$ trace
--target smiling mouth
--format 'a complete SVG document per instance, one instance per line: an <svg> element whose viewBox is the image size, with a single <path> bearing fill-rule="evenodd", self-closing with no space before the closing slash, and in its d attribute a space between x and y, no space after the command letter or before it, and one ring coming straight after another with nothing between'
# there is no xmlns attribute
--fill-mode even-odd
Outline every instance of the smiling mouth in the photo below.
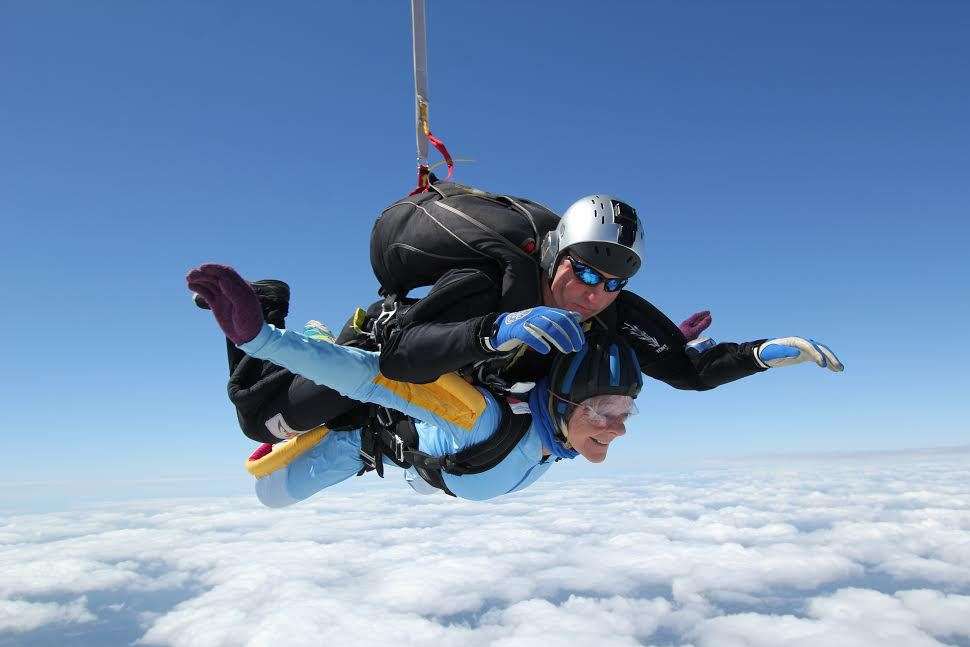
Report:
<svg viewBox="0 0 970 647"><path fill-rule="evenodd" d="M607 442L602 442L596 439L597 438L589 438L596 444L600 446L606 447L610 444Z"/></svg>

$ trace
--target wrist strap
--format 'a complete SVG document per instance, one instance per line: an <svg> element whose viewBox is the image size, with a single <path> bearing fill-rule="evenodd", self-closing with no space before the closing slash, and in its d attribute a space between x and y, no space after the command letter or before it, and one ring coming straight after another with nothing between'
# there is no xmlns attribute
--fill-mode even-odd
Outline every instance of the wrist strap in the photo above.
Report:
<svg viewBox="0 0 970 647"><path fill-rule="evenodd" d="M765 369L772 368L763 361L760 357L760 351L763 346L767 342L756 345L753 349L753 353L755 361L759 367Z"/></svg>

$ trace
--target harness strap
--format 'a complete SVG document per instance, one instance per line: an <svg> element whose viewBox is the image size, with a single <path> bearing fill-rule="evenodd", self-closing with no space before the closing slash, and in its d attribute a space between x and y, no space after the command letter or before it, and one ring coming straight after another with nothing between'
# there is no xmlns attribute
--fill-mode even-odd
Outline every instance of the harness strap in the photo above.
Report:
<svg viewBox="0 0 970 647"><path fill-rule="evenodd" d="M476 474L484 472L498 465L515 447L522 439L531 425L531 415L515 414L506 400L499 399L502 409L502 417L499 427L493 435L488 439L461 451L454 455L454 462L458 470L451 473L460 474Z"/></svg>
<svg viewBox="0 0 970 647"><path fill-rule="evenodd" d="M381 311L377 317L370 323L370 335L379 352L385 338L384 333L384 329L393 322L398 313L398 309L401 304L397 294L395 293L387 293L381 306Z"/></svg>
<svg viewBox="0 0 970 647"><path fill-rule="evenodd" d="M417 446L418 442L417 433L412 420L393 410L374 405L368 423L361 431L361 442L360 457L364 466L356 475L360 476L369 471L375 471L383 479L383 457L387 457L398 466L406 469L412 466L407 459L409 448Z"/></svg>
<svg viewBox="0 0 970 647"><path fill-rule="evenodd" d="M452 497L457 497L447 486L444 481L442 474L440 470L428 470L422 467L415 465L414 469L423 480L434 487L441 490L446 494Z"/></svg>
<svg viewBox="0 0 970 647"><path fill-rule="evenodd" d="M365 425L361 430L361 445L359 453L363 466L356 476L360 476L370 471L376 471L379 477L384 478L383 467L383 449L382 445L379 441L379 434L375 426L376 414L372 411L371 415Z"/></svg>
<svg viewBox="0 0 970 647"><path fill-rule="evenodd" d="M521 440L531 425L531 415L515 414L505 401L501 399L502 415L498 430L487 439L453 454L441 456L432 456L420 450L417 433L413 420L395 411L377 407L371 422L362 432L361 443L361 458L365 466L357 476L373 470L383 477L382 457L386 456L399 466L406 469L412 467L427 483L451 496L455 496L445 485L442 473L446 472L457 476L482 473L491 469L503 461Z"/></svg>

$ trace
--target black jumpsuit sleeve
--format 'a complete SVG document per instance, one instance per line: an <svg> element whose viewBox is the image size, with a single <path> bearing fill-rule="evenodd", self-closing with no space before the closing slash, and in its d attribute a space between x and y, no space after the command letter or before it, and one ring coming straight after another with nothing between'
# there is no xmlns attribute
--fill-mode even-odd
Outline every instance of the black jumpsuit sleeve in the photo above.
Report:
<svg viewBox="0 0 970 647"><path fill-rule="evenodd" d="M623 291L617 299L615 312L617 329L634 349L638 357L643 373L679 389L700 391L712 389L732 381L766 370L757 363L754 354L757 347L763 340L741 343L720 343L701 353L688 352L687 342L677 326L665 315L654 306L634 293Z"/></svg>
<svg viewBox="0 0 970 647"><path fill-rule="evenodd" d="M482 338L490 333L498 313L501 291L499 282L480 270L460 269L449 272L434 285L427 295L412 306L400 317L385 337L380 354L380 373L391 379L415 383L427 383L445 374L496 355L483 347Z"/></svg>

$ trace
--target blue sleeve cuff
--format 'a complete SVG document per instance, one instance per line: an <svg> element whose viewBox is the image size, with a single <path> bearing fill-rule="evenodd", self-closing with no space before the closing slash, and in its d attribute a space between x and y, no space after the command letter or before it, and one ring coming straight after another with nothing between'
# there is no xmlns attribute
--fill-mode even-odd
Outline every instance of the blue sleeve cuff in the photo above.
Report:
<svg viewBox="0 0 970 647"><path fill-rule="evenodd" d="M272 338L272 331L276 328L269 324L264 323L256 337L249 341L242 344L237 344L237 348L248 354L252 355L258 353L262 347L266 345Z"/></svg>

